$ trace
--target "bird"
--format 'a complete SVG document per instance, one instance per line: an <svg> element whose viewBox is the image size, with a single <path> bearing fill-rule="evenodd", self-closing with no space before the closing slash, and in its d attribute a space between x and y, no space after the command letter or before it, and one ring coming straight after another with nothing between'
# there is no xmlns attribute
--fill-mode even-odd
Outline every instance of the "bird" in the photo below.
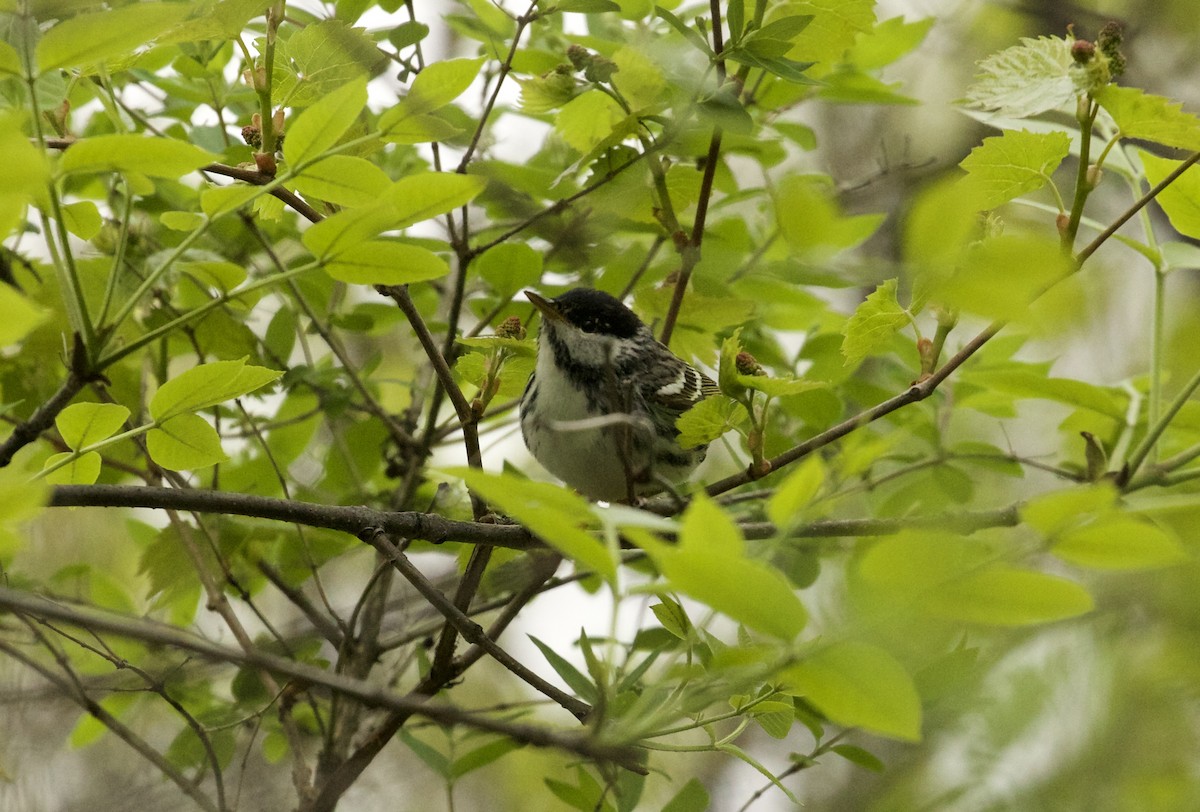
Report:
<svg viewBox="0 0 1200 812"><path fill-rule="evenodd" d="M525 443L532 454L551 474L594 501L634 503L649 495L668 489L688 476L705 457L706 445L685 449L678 442L676 419L693 405L718 391L717 384L658 341L638 316L618 299L600 290L579 287L548 300L532 290L524 293L541 315L536 365L520 400L520 424Z"/></svg>

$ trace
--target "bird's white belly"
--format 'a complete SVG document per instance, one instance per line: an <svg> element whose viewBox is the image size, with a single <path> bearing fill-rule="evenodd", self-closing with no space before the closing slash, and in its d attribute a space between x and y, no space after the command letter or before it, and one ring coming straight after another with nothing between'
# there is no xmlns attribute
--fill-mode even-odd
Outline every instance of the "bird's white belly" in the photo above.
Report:
<svg viewBox="0 0 1200 812"><path fill-rule="evenodd" d="M534 422L528 437L531 451L547 470L567 484L595 498L607 501L622 500L628 496L625 467L611 432L598 428L581 428L562 425L597 417L589 411L587 401L583 393L557 374L538 375L538 399L542 418Z"/></svg>

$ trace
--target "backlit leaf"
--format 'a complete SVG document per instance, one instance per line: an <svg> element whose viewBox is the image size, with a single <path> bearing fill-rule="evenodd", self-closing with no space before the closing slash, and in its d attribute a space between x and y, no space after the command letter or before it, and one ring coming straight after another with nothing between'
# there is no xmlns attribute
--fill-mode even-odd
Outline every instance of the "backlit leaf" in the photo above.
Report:
<svg viewBox="0 0 1200 812"><path fill-rule="evenodd" d="M449 273L449 267L445 260L423 247L393 241L373 240L357 244L342 252L324 265L326 272L337 280L357 284L380 284L389 285L404 284L438 278Z"/></svg>
<svg viewBox="0 0 1200 812"><path fill-rule="evenodd" d="M338 87L303 111L296 119L287 126L283 150L285 160L294 167L319 156L335 144L363 111L367 101L366 79L359 77L342 86Z"/></svg>
<svg viewBox="0 0 1200 812"><path fill-rule="evenodd" d="M147 451L156 464L171 470L191 470L210 466L228 460L222 449L220 438L215 429L198 414L178 414L160 423L146 434Z"/></svg>
<svg viewBox="0 0 1200 812"><path fill-rule="evenodd" d="M1002 135L986 138L959 164L967 173L966 184L978 189L983 207L991 209L1019 196L1036 190L1050 182L1050 176L1067 155L1070 148L1070 139L1065 132L1036 133L1025 131L1007 130Z"/></svg>
<svg viewBox="0 0 1200 812"><path fill-rule="evenodd" d="M896 332L909 324L911 320L909 315L899 303L896 295L898 280L890 279L879 285L857 308L845 326L842 350L847 367L856 365L866 357L888 345Z"/></svg>
<svg viewBox="0 0 1200 812"><path fill-rule="evenodd" d="M108 438L119 430L130 415L129 409L119 404L89 402L73 404L64 409L54 421L64 442L73 450L78 450Z"/></svg>
<svg viewBox="0 0 1200 812"><path fill-rule="evenodd" d="M36 61L39 72L60 68L80 66L130 54L185 18L191 11L187 3L140 2L130 5L71 17L58 23L43 35L36 46Z"/></svg>
<svg viewBox="0 0 1200 812"><path fill-rule="evenodd" d="M282 373L265 368L246 364L243 360L219 361L196 366L163 383L149 403L150 414L157 421L164 421L176 415L200 410L252 392L279 378Z"/></svg>
<svg viewBox="0 0 1200 812"><path fill-rule="evenodd" d="M814 704L832 720L840 725L861 727L883 735L908 741L918 741L921 736L921 703L911 677L896 659L881 648L859 642L844 642L822 647L796 665L784 670L783 679L790 689Z"/></svg>
<svg viewBox="0 0 1200 812"><path fill-rule="evenodd" d="M217 156L187 142L164 138L122 134L93 136L76 141L64 154L59 166L63 174L78 172L135 172L150 176L171 179L177 178L217 160Z"/></svg>

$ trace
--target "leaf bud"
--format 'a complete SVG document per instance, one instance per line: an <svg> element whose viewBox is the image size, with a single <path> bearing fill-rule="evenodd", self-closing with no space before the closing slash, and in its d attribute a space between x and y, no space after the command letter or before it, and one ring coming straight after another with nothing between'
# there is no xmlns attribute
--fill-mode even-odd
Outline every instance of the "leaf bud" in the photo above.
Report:
<svg viewBox="0 0 1200 812"><path fill-rule="evenodd" d="M498 325L495 329L495 335L502 338L508 338L522 340L526 337L526 330L519 317L514 315L507 318Z"/></svg>
<svg viewBox="0 0 1200 812"><path fill-rule="evenodd" d="M1091 61L1095 54L1096 50L1095 44L1087 40L1080 39L1073 42L1071 46L1071 55L1074 61L1079 64L1086 64Z"/></svg>
<svg viewBox="0 0 1200 812"><path fill-rule="evenodd" d="M758 376L765 376L767 373L751 353L744 350L737 353L735 364L738 373L743 375Z"/></svg>

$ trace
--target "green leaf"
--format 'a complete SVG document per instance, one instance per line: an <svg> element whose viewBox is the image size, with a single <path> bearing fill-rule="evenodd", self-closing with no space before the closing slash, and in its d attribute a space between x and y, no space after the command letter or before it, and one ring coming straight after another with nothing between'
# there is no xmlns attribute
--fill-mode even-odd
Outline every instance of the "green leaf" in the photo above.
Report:
<svg viewBox="0 0 1200 812"><path fill-rule="evenodd" d="M1037 496L1026 502L1020 510L1020 520L1047 536L1051 536L1078 525L1094 514L1110 511L1116 505L1117 493L1114 487L1106 482L1093 485L1066 489Z"/></svg>
<svg viewBox="0 0 1200 812"><path fill-rule="evenodd" d="M967 173L966 184L977 189L984 207L991 209L1019 196L1036 190L1050 182L1050 177L1070 151L1070 137L1064 132L1037 133L1026 131L1007 130L1002 135L986 138L959 164Z"/></svg>
<svg viewBox="0 0 1200 812"><path fill-rule="evenodd" d="M911 319L907 312L899 303L897 297L898 279L890 279L879 285L858 307L847 323L843 333L842 351L846 366L854 366L870 355L889 345L895 333L910 323Z"/></svg>
<svg viewBox="0 0 1200 812"><path fill-rule="evenodd" d="M1158 194L1155 200L1167 215L1173 227L1183 235L1194 238L1200 238L1200 170L1193 166L1188 169L1171 184ZM1157 185L1178 168L1181 162L1157 157L1141 149L1139 155L1151 185Z"/></svg>
<svg viewBox="0 0 1200 812"><path fill-rule="evenodd" d="M147 433L146 440L148 454L158 465L171 470L189 470L206 467L226 461L228 457L224 454L219 436L214 428L197 414L177 414L161 422Z"/></svg>
<svg viewBox="0 0 1200 812"><path fill-rule="evenodd" d="M55 418L55 423L64 442L72 449L76 451L110 437L119 430L130 415L130 410L121 405L108 403L77 403L67 407Z"/></svg>
<svg viewBox="0 0 1200 812"><path fill-rule="evenodd" d="M284 158L291 167L295 167L324 153L338 141L364 110L367 100L366 78L358 77L346 84L338 87L303 111L287 128L283 149Z"/></svg>
<svg viewBox="0 0 1200 812"><path fill-rule="evenodd" d="M686 25L681 19L661 5L655 5L654 14L665 21L702 53L711 58L715 55L706 38L694 29Z"/></svg>
<svg viewBox="0 0 1200 812"><path fill-rule="evenodd" d="M679 639L685 640L689 638L692 627L690 620L681 604L666 596L660 596L660 602L651 606L651 610L663 628Z"/></svg>
<svg viewBox="0 0 1200 812"><path fill-rule="evenodd" d="M188 20L181 25L172 29L160 40L164 43L176 43L218 40L232 40L241 35L247 24L254 17L262 15L270 4L270 0L221 0L205 9L205 13L200 14ZM208 4L194 4L202 7Z"/></svg>
<svg viewBox="0 0 1200 812"><path fill-rule="evenodd" d="M463 133L464 129L451 121L435 113L403 117L390 126L382 135L383 140L397 144L415 144L450 140Z"/></svg>
<svg viewBox="0 0 1200 812"><path fill-rule="evenodd" d="M791 396L828 387L824 381L816 381L793 377L774 377L766 375L750 375L738 374L738 382L748 389L762 392L773 398Z"/></svg>
<svg viewBox="0 0 1200 812"><path fill-rule="evenodd" d="M59 166L63 174L78 172L94 173L107 172L129 172L169 179L175 179L217 160L217 156L186 142L165 138L130 135L100 135L82 139L74 143L64 154Z"/></svg>
<svg viewBox="0 0 1200 812"><path fill-rule="evenodd" d="M221 293L227 293L238 287L247 277L246 269L242 266L229 261L202 260L204 261L181 262L177 265L179 272L189 277L206 290L212 289Z"/></svg>
<svg viewBox="0 0 1200 812"><path fill-rule="evenodd" d="M907 531L873 545L860 559L857 573L870 597L936 618L1000 626L1016 626L1054 621L1083 614L1092 608L1092 598L1080 585L1065 579L1036 572L1016 569L1000 562L988 548L976 542L945 533Z"/></svg>
<svg viewBox="0 0 1200 812"><path fill-rule="evenodd" d="M1188 561L1190 557L1181 542L1173 533L1145 518L1113 512L1080 526L1065 530L1054 542L1052 552L1059 557L1076 565L1104 570L1144 570L1176 565Z"/></svg>
<svg viewBox="0 0 1200 812"><path fill-rule="evenodd" d="M140 2L130 5L92 13L80 14L60 22L43 35L36 46L36 62L39 73L59 68L74 67L95 63L114 57L127 56L168 29L184 20L191 11L189 4L183 3Z"/></svg>
<svg viewBox="0 0 1200 812"><path fill-rule="evenodd" d="M615 127L625 119L625 114L615 100L599 90L589 90L572 99L564 106L555 118L555 127L566 143L580 153L587 154L613 133Z"/></svg>
<svg viewBox="0 0 1200 812"><path fill-rule="evenodd" d="M875 21L875 2L871 0L801 0L773 7L788 15L812 15L812 20L792 39L794 45L788 56L831 65L841 62L858 37L862 34L869 32Z"/></svg>
<svg viewBox="0 0 1200 812"><path fill-rule="evenodd" d="M696 778L691 778L670 800L663 808L661 812L704 812L709 809L710 799L706 789L702 783Z"/></svg>
<svg viewBox="0 0 1200 812"><path fill-rule="evenodd" d="M619 11L621 6L611 0L562 0L553 4L555 9L560 12L587 13L585 14Z"/></svg>
<svg viewBox="0 0 1200 812"><path fill-rule="evenodd" d="M0 41L0 74L11 74L19 76L23 74L23 68L19 54L13 46L6 42Z"/></svg>
<svg viewBox="0 0 1200 812"><path fill-rule="evenodd" d="M485 60L481 58L463 59L446 60L428 65L415 78L408 93L399 104L380 117L379 127L385 134L393 126L408 116L416 116L431 112L447 105L463 93L478 77Z"/></svg>
<svg viewBox="0 0 1200 812"><path fill-rule="evenodd" d="M471 468L457 468L446 471L451 475L461 477L471 490L526 526L529 531L570 559L609 580L616 577L616 562L607 546L580 526L595 519L590 505L581 497L562 486L523 479L513 474L494 474Z"/></svg>
<svg viewBox="0 0 1200 812"><path fill-rule="evenodd" d="M699 601L748 627L785 641L794 640L807 623L807 612L784 575L767 563L747 558L741 533L728 515L708 499L701 497L694 500L685 512L678 545L669 545L638 528L627 528L626 533L636 545L646 550L673 589Z"/></svg>
<svg viewBox="0 0 1200 812"><path fill-rule="evenodd" d="M1070 275L1076 269L1073 260L1062 248L1058 239L1047 234L1002 234L987 239L973 246L964 254L962 268L929 294L945 305L993 319L1016 320L1029 316L1031 303L1052 284Z"/></svg>
<svg viewBox="0 0 1200 812"><path fill-rule="evenodd" d="M204 216L196 212L176 211L166 211L159 216L159 221L167 228L176 231L192 231L200 227L205 221Z"/></svg>
<svg viewBox="0 0 1200 812"><path fill-rule="evenodd" d="M448 757L435 748L419 739L407 730L400 730L400 739L431 769L443 778L449 778L451 773L450 762Z"/></svg>
<svg viewBox="0 0 1200 812"><path fill-rule="evenodd" d="M596 686L581 672L572 664L543 642L532 635L527 635L530 639L541 652L556 673L580 699L593 705L597 700L599 695Z"/></svg>
<svg viewBox="0 0 1200 812"><path fill-rule="evenodd" d="M877 757L868 751L858 746L849 744L839 744L831 748L832 752L838 754L852 763L878 773L883 773L886 768L883 762Z"/></svg>
<svg viewBox="0 0 1200 812"><path fill-rule="evenodd" d="M487 183L485 179L478 176L453 173L426 173L411 175L396 182L384 195L394 208L396 222L393 228L402 228L440 215L467 204L483 191Z"/></svg>
<svg viewBox="0 0 1200 812"><path fill-rule="evenodd" d="M251 200L265 193L261 187L242 184L232 184L227 186L207 189L200 194L201 209L208 218L213 219L242 207Z"/></svg>
<svg viewBox="0 0 1200 812"><path fill-rule="evenodd" d="M162 422L174 416L203 409L252 392L279 378L282 373L262 367L248 365L242 359L233 361L219 361L197 366L163 383L150 401L149 410L155 421Z"/></svg>
<svg viewBox="0 0 1200 812"><path fill-rule="evenodd" d="M767 515L776 526L782 529L792 526L815 498L825 481L826 475L825 467L819 455L814 454L806 458L803 463L793 468L777 486L767 503Z"/></svg>
<svg viewBox="0 0 1200 812"><path fill-rule="evenodd" d="M379 167L362 158L343 155L331 155L306 168L302 174L292 180L294 188L307 197L313 197L341 206L360 206L375 203L387 188L391 187L391 181Z"/></svg>
<svg viewBox="0 0 1200 812"><path fill-rule="evenodd" d="M1144 139L1168 146L1191 151L1200 150L1200 120L1196 116L1182 111L1181 105L1161 96L1145 93L1142 89L1109 84L1095 91L1092 96L1113 117L1122 137Z"/></svg>
<svg viewBox="0 0 1200 812"><path fill-rule="evenodd" d="M98 234L102 226L102 219L96 204L89 200L65 204L61 207L64 225L70 233L84 240L90 240Z"/></svg>
<svg viewBox="0 0 1200 812"><path fill-rule="evenodd" d="M402 228L465 205L482 191L487 182L481 177L451 173L420 173L408 176L394 183L382 193L380 201L373 205L346 210L333 215L305 230L300 240L317 256L326 259L353 248L387 230Z"/></svg>
<svg viewBox="0 0 1200 812"><path fill-rule="evenodd" d="M518 79L518 83L521 89L519 98L521 110L530 114L546 113L560 108L574 97L579 88L576 79L568 75L551 73L544 76Z"/></svg>
<svg viewBox="0 0 1200 812"><path fill-rule="evenodd" d="M1024 626L1071 618L1091 611L1094 605L1090 594L1079 584L1061 577L1025 570L997 566L947 582L932 594L923 609L932 616L993 626Z"/></svg>
<svg viewBox="0 0 1200 812"><path fill-rule="evenodd" d="M973 370L969 377L971 383L1021 398L1035 398L1051 400L1077 408L1087 409L1115 420L1123 420L1126 407L1125 400L1111 392L1095 385L1073 379L1048 377L1044 374L1018 369Z"/></svg>
<svg viewBox="0 0 1200 812"><path fill-rule="evenodd" d="M680 433L678 441L682 448L692 448L712 442L725 434L728 430L745 424L747 417L745 409L740 403L727 397L710 397L700 401L682 414L676 420L676 427Z"/></svg>
<svg viewBox="0 0 1200 812"><path fill-rule="evenodd" d="M0 312L5 316L0 321L0 347L17 343L36 327L47 316L46 312L37 306L11 286L0 283Z"/></svg>
<svg viewBox="0 0 1200 812"><path fill-rule="evenodd" d="M921 703L912 678L892 655L878 647L858 642L843 642L821 647L801 662L785 670L782 677L791 689L815 705L833 721L844 726L858 726L889 737L917 742L921 737Z"/></svg>
<svg viewBox="0 0 1200 812"><path fill-rule="evenodd" d="M455 759L450 766L449 777L453 780L490 764L507 754L524 746L522 742L517 741L507 738L500 738L474 749Z"/></svg>
<svg viewBox="0 0 1200 812"><path fill-rule="evenodd" d="M91 485L97 481L102 467L102 460L100 454L94 451L75 457L73 452L66 452L55 454L47 459L43 470L49 469L65 460L72 460L48 474L42 479L49 484L56 485Z"/></svg>
<svg viewBox="0 0 1200 812"><path fill-rule="evenodd" d="M323 267L330 276L341 281L356 284L382 284L386 285L405 284L439 278L449 273L449 267L445 260L423 247L387 240L373 240L354 245L327 262Z"/></svg>
<svg viewBox="0 0 1200 812"><path fill-rule="evenodd" d="M275 54L274 97L294 107L306 106L363 76L374 76L388 64L387 56L380 51L374 41L364 33L363 29L350 27L340 20L327 19L305 25L286 41L286 49L282 39L277 42L277 48L286 52ZM288 139L293 137L289 126Z"/></svg>
<svg viewBox="0 0 1200 812"><path fill-rule="evenodd" d="M826 182L816 178L791 174L778 184L774 197L774 209L782 234L790 246L804 255L818 259L829 257L843 250L859 245L874 233L884 220L884 215L863 215L844 217L832 197L831 190Z"/></svg>
<svg viewBox="0 0 1200 812"><path fill-rule="evenodd" d="M502 243L491 248L474 260L472 267L489 286L496 295L502 299L508 299L526 287L535 285L540 281L543 270L543 255L525 243Z"/></svg>
<svg viewBox="0 0 1200 812"><path fill-rule="evenodd" d="M1072 74L1073 61L1070 42L1059 37L1042 37L1037 39L1022 38L1021 43L988 57L980 63L980 72L966 94L966 102L971 106L1014 118L1028 118L1047 111L1069 107L1073 113L1076 96L1081 90Z"/></svg>

